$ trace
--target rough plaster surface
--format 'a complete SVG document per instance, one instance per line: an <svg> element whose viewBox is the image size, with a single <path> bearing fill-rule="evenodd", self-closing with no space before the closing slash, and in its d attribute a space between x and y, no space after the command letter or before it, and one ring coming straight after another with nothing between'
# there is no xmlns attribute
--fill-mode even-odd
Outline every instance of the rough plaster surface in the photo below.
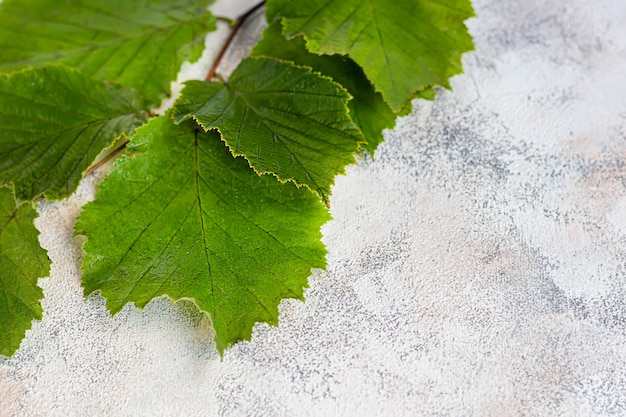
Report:
<svg viewBox="0 0 626 417"><path fill-rule="evenodd" d="M53 263L51 277L39 280L45 292L43 321L36 322L13 359L0 358L0 416L563 416L626 415L626 4L621 0L476 0L477 17L469 22L477 50L464 56L466 74L452 79L453 92L441 91L435 103L416 102L413 114L400 120L395 131L388 132L375 160L361 161L336 181L331 208L334 219L322 229L329 250L327 271L312 274L306 302L289 301L282 303L280 328L257 325L252 342L238 344L220 360L212 344L209 323L189 307L157 299L142 312L130 305L112 319L98 296L83 300L80 284L80 240L72 238L72 226L81 206L94 196L98 175L88 178L68 201L41 206L37 225ZM223 2L217 4L235 15L253 1ZM218 43L227 33L223 30L208 43ZM203 73L202 64L186 71ZM206 55L209 63L215 46Z"/></svg>

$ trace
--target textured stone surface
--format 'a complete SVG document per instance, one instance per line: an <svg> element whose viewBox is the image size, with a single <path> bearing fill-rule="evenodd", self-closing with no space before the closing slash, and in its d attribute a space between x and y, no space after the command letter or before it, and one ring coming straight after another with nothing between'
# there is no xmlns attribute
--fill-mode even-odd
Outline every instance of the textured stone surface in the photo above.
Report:
<svg viewBox="0 0 626 417"><path fill-rule="evenodd" d="M288 301L281 305L281 327L257 326L252 342L237 345L220 360L212 345L209 324L189 307L157 299L142 312L130 306L111 319L99 297L83 300L79 280L80 241L70 235L79 207L93 197L97 176L87 179L69 201L42 206L37 226L54 262L50 278L39 280L46 294L44 320L35 324L13 359L0 358L0 416L365 416L562 416L626 416L626 3L620 0L569 1L545 0L477 0L475 5L478 17L469 22L477 50L464 57L466 73L452 80L453 92L441 91L435 103L416 102L413 114L401 120L373 160L362 161L336 180L331 208L334 219L323 228L329 251L327 272L315 271L306 302ZM217 6L243 10L254 1L222 1ZM225 33L210 38L217 44ZM203 72L201 66L185 70Z"/></svg>

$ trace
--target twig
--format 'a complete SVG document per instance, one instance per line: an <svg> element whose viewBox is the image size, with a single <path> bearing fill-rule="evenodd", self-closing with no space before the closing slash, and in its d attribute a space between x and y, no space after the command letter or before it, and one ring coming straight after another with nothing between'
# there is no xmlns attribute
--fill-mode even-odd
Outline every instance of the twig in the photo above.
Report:
<svg viewBox="0 0 626 417"><path fill-rule="evenodd" d="M125 149L129 142L128 140L126 141L111 152L102 159L93 165L84 173L83 178L90 174L99 168L118 154Z"/></svg>
<svg viewBox="0 0 626 417"><path fill-rule="evenodd" d="M265 0L264 0L244 13L244 14L237 18L236 23L233 28L227 40L223 46L208 74L206 78L206 82L212 80L216 73L217 69L225 55L228 49L232 43L236 35L248 18L256 12L265 5Z"/></svg>

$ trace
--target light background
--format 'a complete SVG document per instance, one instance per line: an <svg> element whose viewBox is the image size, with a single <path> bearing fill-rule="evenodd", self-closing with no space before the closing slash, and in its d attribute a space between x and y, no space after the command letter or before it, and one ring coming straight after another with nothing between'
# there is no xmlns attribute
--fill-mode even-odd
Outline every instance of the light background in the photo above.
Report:
<svg viewBox="0 0 626 417"><path fill-rule="evenodd" d="M360 161L335 181L331 209L334 219L322 228L329 252L327 272L314 271L305 302L282 302L280 328L257 325L252 341L236 345L220 360L211 341L210 324L191 308L161 300L154 301L142 312L130 305L112 319L98 296L84 301L80 284L80 240L71 238L73 224L81 206L92 198L102 173L87 178L69 201L41 206L37 225L53 263L50 277L39 280L45 294L43 321L35 323L13 359L0 358L0 416L591 416L626 415L626 3L622 0L476 0L477 17L468 22L477 50L464 56L465 74L452 79L453 91L440 91L435 102L415 101L413 114L401 119L373 160ZM204 64L184 67L185 77L201 78L228 31L209 36ZM255 2L222 0L213 9L234 17Z"/></svg>

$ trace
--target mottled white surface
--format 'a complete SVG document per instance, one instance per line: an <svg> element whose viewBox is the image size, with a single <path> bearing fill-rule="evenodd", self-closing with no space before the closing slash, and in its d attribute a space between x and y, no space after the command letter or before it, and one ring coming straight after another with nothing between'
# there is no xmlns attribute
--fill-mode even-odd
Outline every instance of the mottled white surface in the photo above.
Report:
<svg viewBox="0 0 626 417"><path fill-rule="evenodd" d="M334 219L322 229L329 250L327 271L313 274L305 303L290 300L281 305L281 327L257 326L252 342L238 344L220 360L211 342L210 324L190 307L157 299L142 312L130 306L111 319L100 297L83 300L79 274L80 240L71 238L73 224L82 204L94 197L96 177L88 178L69 201L41 206L41 240L53 261L51 277L39 281L45 292L43 321L36 322L13 359L0 358L0 416L591 416L626 415L626 3L622 0L479 0L474 3L478 17L468 22L477 50L464 57L466 73L452 80L453 92L441 91L435 103L416 102L413 114L399 121L373 160L361 161L336 181L331 208ZM234 16L255 1L223 1L217 6ZM228 33L223 30L209 41L215 44ZM215 53L215 46L207 52L207 63Z"/></svg>

